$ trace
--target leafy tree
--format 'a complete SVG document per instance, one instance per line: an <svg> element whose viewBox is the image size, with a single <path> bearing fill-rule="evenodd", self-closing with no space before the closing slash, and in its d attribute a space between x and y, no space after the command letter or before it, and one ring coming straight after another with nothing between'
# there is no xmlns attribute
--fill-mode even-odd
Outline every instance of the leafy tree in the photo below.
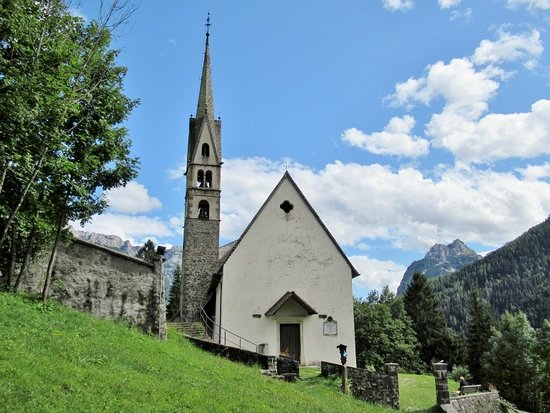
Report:
<svg viewBox="0 0 550 413"><path fill-rule="evenodd" d="M137 253L137 257L145 260L149 262L154 262L155 250L155 246L152 240L148 239L146 243L141 247L140 248Z"/></svg>
<svg viewBox="0 0 550 413"><path fill-rule="evenodd" d="M174 320L178 318L179 314L180 288L181 290L181 268L178 264L174 270L172 278L172 282L169 293L169 299L168 304L166 308L167 312L167 320Z"/></svg>
<svg viewBox="0 0 550 413"><path fill-rule="evenodd" d="M114 0L108 10L105 19L87 24L80 18L72 16L64 0L9 0L0 7L0 128L0 261L10 263L1 267L6 284L10 287L13 276L14 261L20 261L22 270L15 283L16 288L30 261L40 245L54 244L42 297L46 298L55 256L55 248L61 237L63 229L69 220L87 221L93 214L101 212L107 204L98 191L124 185L136 175L137 160L129 155L130 144L126 129L120 126L137 102L129 99L123 93L123 79L127 69L114 64L118 52L109 48L111 37L107 22L120 10L127 16L123 2Z"/></svg>
<svg viewBox="0 0 550 413"><path fill-rule="evenodd" d="M385 362L394 362L399 364L401 370L411 372L418 372L422 370L422 364L418 352L418 343L411 326L412 322L405 311L401 300L395 297L386 286L381 294L375 291L371 292L366 300L354 300L356 349L359 367L381 370Z"/></svg>
<svg viewBox="0 0 550 413"><path fill-rule="evenodd" d="M538 384L538 401L539 411L544 412L550 412L550 389L548 385L550 382L550 321L545 320L541 328L537 332L537 342L535 348L535 353L537 354L540 365L537 384Z"/></svg>
<svg viewBox="0 0 550 413"><path fill-rule="evenodd" d="M489 342L491 335L491 328L494 324L492 317L491 310L487 302L481 299L478 290L474 289L470 294L467 325L467 359L469 371L474 382L486 385L487 381L483 369L482 358L489 352L490 348Z"/></svg>
<svg viewBox="0 0 550 413"><path fill-rule="evenodd" d="M456 346L453 340L451 333L447 327L445 320L438 306L438 303L427 278L422 273L415 273L405 292L403 299L406 312L412 320L413 329L420 344L420 352L422 359L429 368L432 362L442 359L446 361L449 365L453 365L456 360Z"/></svg>
<svg viewBox="0 0 550 413"><path fill-rule="evenodd" d="M536 356L534 352L536 339L534 331L524 313L520 312L514 315L507 312L502 315L500 330L493 328L490 340L490 351L486 361L486 367L489 379L496 385L502 397L514 403L519 407L531 411L536 411L536 401L537 363Z"/></svg>

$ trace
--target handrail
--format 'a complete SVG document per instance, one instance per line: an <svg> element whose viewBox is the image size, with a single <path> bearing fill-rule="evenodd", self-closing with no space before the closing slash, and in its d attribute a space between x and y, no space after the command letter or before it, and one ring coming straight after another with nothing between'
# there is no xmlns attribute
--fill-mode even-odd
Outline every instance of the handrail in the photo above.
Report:
<svg viewBox="0 0 550 413"><path fill-rule="evenodd" d="M209 337L214 338L214 331L217 330L218 332L218 343L221 344L222 342L222 331L223 333L223 344L227 345L228 342L236 346L240 349L248 349L243 346L243 342L252 346L254 350L248 350L259 353L259 345L222 327L218 324L211 318L207 314L203 307L200 307L200 315L201 321L204 326L207 333ZM231 340L238 340L238 344L236 341ZM229 333L229 338L227 337Z"/></svg>

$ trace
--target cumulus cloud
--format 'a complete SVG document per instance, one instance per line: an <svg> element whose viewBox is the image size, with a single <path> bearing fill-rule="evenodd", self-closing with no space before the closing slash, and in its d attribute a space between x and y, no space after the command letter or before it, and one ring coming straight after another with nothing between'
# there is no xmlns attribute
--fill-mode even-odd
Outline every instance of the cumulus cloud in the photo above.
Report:
<svg viewBox="0 0 550 413"><path fill-rule="evenodd" d="M360 274L360 276L354 279L353 283L356 287L368 289L375 289L381 291L387 284L391 291L395 292L406 269L404 266L392 261L383 261L370 258L366 256L350 256L350 260Z"/></svg>
<svg viewBox="0 0 550 413"><path fill-rule="evenodd" d="M507 4L510 8L514 8L514 9L522 7L528 8L526 9L530 10L550 10L550 0L507 0Z"/></svg>
<svg viewBox="0 0 550 413"><path fill-rule="evenodd" d="M150 196L146 187L138 182L133 181L128 183L125 187L116 188L106 191L105 195L108 200L111 211L127 213L144 213L162 207L162 204L158 198Z"/></svg>
<svg viewBox="0 0 550 413"><path fill-rule="evenodd" d="M434 113L425 128L426 136L430 138L432 146L443 148L451 152L455 157L457 162L473 163L485 163L512 157L530 158L548 153L548 107L546 99L535 102L529 113L495 114L487 114L490 100L496 95L502 81L507 79L512 75L499 66L504 62L520 61L528 68L533 68L544 50L537 29L526 33L514 34L500 29L496 41L483 40L471 57L455 58L448 63L439 61L427 67L424 76L418 78L412 77L404 82L396 84L394 93L387 98L391 104L412 110L416 104L434 105L442 101L442 110L438 113Z"/></svg>
<svg viewBox="0 0 550 413"><path fill-rule="evenodd" d="M550 163L548 162L541 165L528 165L524 168L519 168L518 170L526 180L534 181L544 179L550 178Z"/></svg>
<svg viewBox="0 0 550 413"><path fill-rule="evenodd" d="M342 135L342 139L352 145L368 151L375 154L384 155L393 155L409 157L416 157L427 154L429 150L429 142L425 139L412 135L412 130L415 124L414 118L408 114L402 117L393 117L386 126L382 132L376 132L371 134L367 134L355 128L351 128L344 131Z"/></svg>
<svg viewBox="0 0 550 413"><path fill-rule="evenodd" d="M446 9L458 6L461 2L463 0L438 0L438 4L441 9Z"/></svg>
<svg viewBox="0 0 550 413"><path fill-rule="evenodd" d="M290 163L288 169L310 202L339 243L344 246L356 247L374 240L384 240L398 248L425 250L438 242L449 242L457 238L467 242L497 247L518 236L528 228L544 220L550 210L550 183L523 179L512 173L501 173L462 166L441 169L435 177L430 177L413 168L394 169L379 164L365 165L333 162L318 172L298 164ZM239 236L284 173L282 163L260 158L225 160L224 168L224 196L222 200L222 236L229 240Z"/></svg>
<svg viewBox="0 0 550 413"><path fill-rule="evenodd" d="M86 231L119 236L124 240L130 240L133 245L137 245L140 241L148 239L156 240L175 235L173 230L168 227L166 223L159 218L140 215L129 215L113 213L107 213L94 216L92 221L86 224L84 228ZM73 227L79 229L78 224L72 223Z"/></svg>
<svg viewBox="0 0 550 413"><path fill-rule="evenodd" d="M407 11L413 8L415 3L411 0L382 0L382 4L384 8L390 11Z"/></svg>
<svg viewBox="0 0 550 413"><path fill-rule="evenodd" d="M533 30L529 33L513 34L500 29L498 38L495 42L487 39L481 41L471 58L474 64L478 65L497 64L507 61L513 61L520 60L524 61L524 66L531 70L536 64L543 51L543 47L539 30Z"/></svg>

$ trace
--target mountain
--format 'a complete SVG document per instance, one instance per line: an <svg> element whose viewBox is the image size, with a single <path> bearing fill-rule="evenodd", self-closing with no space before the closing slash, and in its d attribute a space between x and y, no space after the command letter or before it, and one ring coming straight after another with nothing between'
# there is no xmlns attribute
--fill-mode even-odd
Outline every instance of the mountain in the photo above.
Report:
<svg viewBox="0 0 550 413"><path fill-rule="evenodd" d="M424 258L413 262L406 270L397 291L398 295L404 293L415 272L424 273L427 278L432 278L457 271L468 265L474 263L482 257L464 244L461 240L457 239L447 246L440 244L436 244L432 246Z"/></svg>
<svg viewBox="0 0 550 413"><path fill-rule="evenodd" d="M471 265L449 275L432 280L432 285L441 307L449 322L449 326L456 330L463 330L465 325L469 293L476 288L480 290L480 296L489 302L495 314L499 316L506 311L523 311L529 319L533 327L539 328L545 319L550 319L550 217L540 224L530 229L519 237Z"/></svg>
<svg viewBox="0 0 550 413"><path fill-rule="evenodd" d="M115 235L107 235L98 233L82 231L72 228L71 231L75 237L86 241L112 249L116 251L122 252L131 256L136 256L138 251L143 246L141 245L133 246L129 240L125 240ZM181 266L182 252L182 246L173 246L165 251L164 273L167 297L172 281L172 275L177 265Z"/></svg>

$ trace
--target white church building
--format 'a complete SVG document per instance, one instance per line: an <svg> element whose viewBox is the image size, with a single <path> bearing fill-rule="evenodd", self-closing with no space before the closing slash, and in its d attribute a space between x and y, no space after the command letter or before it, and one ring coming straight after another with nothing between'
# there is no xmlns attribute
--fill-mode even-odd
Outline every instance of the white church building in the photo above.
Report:
<svg viewBox="0 0 550 413"><path fill-rule="evenodd" d="M214 112L210 62L209 35L207 31L202 75L196 116L190 119L186 177L186 199L180 312L182 321L193 322L200 319L201 314L207 314L211 319L209 326L213 341L229 345L247 347L245 343L257 345L262 353L275 356L288 355L306 365L318 364L322 361L339 363L340 358L337 346L342 343L348 346L348 365L356 367L352 280L358 273L288 172L285 173L238 240L222 247L219 246L221 182L221 119L214 119Z"/></svg>

